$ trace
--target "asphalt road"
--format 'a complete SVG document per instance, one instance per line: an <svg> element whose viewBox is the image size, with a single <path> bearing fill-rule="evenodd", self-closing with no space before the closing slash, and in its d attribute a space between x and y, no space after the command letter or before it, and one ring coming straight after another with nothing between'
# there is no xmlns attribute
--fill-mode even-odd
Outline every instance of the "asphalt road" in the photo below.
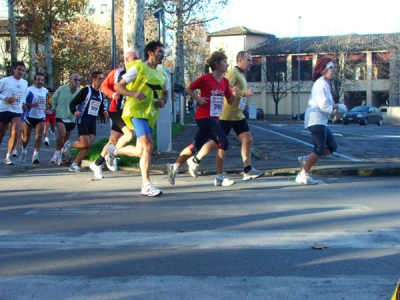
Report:
<svg viewBox="0 0 400 300"><path fill-rule="evenodd" d="M398 200L400 189L397 177L323 177L317 186L297 185L292 177L265 177L245 183L237 176L237 183L231 187L215 187L210 184L214 176L202 176L196 179L180 174L175 186L171 186L164 175L152 175L158 187L165 191L162 197L149 198L140 196L141 175L118 172L101 181L87 181L93 179L92 172L73 173L65 172L65 166L32 170L1 178L0 215L0 300L36 299L241 299L389 299L399 278L398 267L400 247L400 208ZM326 246L323 250L312 249L315 244Z"/></svg>

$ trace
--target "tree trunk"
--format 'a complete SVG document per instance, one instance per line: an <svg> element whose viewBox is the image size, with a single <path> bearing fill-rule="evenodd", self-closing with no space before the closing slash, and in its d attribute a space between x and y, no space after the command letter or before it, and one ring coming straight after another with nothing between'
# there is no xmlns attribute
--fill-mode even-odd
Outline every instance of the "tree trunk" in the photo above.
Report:
<svg viewBox="0 0 400 300"><path fill-rule="evenodd" d="M16 32L15 18L14 11L14 1L16 0L8 0L8 5L9 25L10 29L11 47L11 65L17 61L18 59L17 43Z"/></svg>
<svg viewBox="0 0 400 300"><path fill-rule="evenodd" d="M184 86L184 47L183 49L184 43L184 25L183 16L180 8L184 5L182 0L176 0L176 10L175 17L177 26L176 27L174 45L175 50L173 55L174 63L174 82L180 85Z"/></svg>
<svg viewBox="0 0 400 300"><path fill-rule="evenodd" d="M124 52L131 50L136 50L143 59L144 57L143 55L144 51L144 27L145 5L145 0L125 0L124 2L123 41Z"/></svg>
<svg viewBox="0 0 400 300"><path fill-rule="evenodd" d="M29 78L30 82L33 82L35 73L37 72L36 67L36 45L31 37L28 39L29 49L29 57L30 61L29 74Z"/></svg>
<svg viewBox="0 0 400 300"><path fill-rule="evenodd" d="M47 21L44 28L45 47L46 67L46 79L47 77L46 87L50 89L53 89L53 66L52 62L51 43L51 29L52 25L50 21Z"/></svg>

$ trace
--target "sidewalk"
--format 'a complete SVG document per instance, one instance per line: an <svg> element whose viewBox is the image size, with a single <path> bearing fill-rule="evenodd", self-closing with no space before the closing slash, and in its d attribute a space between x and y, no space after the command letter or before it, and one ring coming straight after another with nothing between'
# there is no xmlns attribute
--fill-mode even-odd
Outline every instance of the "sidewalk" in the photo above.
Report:
<svg viewBox="0 0 400 300"><path fill-rule="evenodd" d="M310 148L294 145L289 145L280 137L267 134L250 125L250 129L253 136L252 166L257 169L266 171L265 176L281 176L296 175L299 170L297 159L298 155L309 153ZM339 176L343 175L364 176L377 175L396 176L400 175L400 162L373 163L369 162L350 162L334 155L320 159L312 171L314 176L327 175ZM151 173L166 173L166 164L175 162L183 148L189 145L198 130L196 124L188 124L181 133L174 137L172 144L172 151L168 153L160 153L159 157L153 155ZM49 162L55 150L55 140L50 140L50 147L42 146L39 157L41 163L33 166L30 161L32 155L34 136L32 136L28 150L27 163L19 163L18 158L14 158L14 165L10 166L1 161L0 176L8 176L13 173L36 168L61 168L68 172L66 166L56 166ZM225 170L228 174L241 174L244 170L240 151L241 143L233 132L228 137L230 145L226 155ZM203 159L200 165L199 174L208 175L216 175L215 158L215 151ZM109 137L110 126L106 125L102 127L98 126L96 140ZM0 151L4 159L9 137L5 137L0 147ZM120 171L140 172L139 167L127 167L119 166ZM90 161L83 161L82 168L88 168ZM185 164L181 167L180 172L187 172L187 165ZM70 140L75 140L77 135L75 130ZM18 156L21 150L18 149Z"/></svg>

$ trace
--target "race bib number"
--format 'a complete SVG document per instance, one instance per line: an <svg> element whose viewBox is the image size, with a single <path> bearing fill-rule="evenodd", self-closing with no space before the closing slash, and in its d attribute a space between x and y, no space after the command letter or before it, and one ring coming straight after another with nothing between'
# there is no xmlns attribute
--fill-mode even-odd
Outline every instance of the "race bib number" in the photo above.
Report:
<svg viewBox="0 0 400 300"><path fill-rule="evenodd" d="M99 101L91 100L90 101L88 110L88 114L93 116L97 116L100 108L100 103Z"/></svg>
<svg viewBox="0 0 400 300"><path fill-rule="evenodd" d="M38 96L38 101L39 105L38 107L44 110L46 109L46 98L41 96Z"/></svg>
<svg viewBox="0 0 400 300"><path fill-rule="evenodd" d="M238 107L238 108L242 110L246 107L247 103L247 98L245 97L241 97L240 100Z"/></svg>
<svg viewBox="0 0 400 300"><path fill-rule="evenodd" d="M224 97L222 96L211 96L210 99L210 116L214 117L218 117L221 115L223 106Z"/></svg>
<svg viewBox="0 0 400 300"><path fill-rule="evenodd" d="M14 102L10 104L13 106L18 106L16 107L20 106L22 97L22 94L20 93L15 93L13 94Z"/></svg>

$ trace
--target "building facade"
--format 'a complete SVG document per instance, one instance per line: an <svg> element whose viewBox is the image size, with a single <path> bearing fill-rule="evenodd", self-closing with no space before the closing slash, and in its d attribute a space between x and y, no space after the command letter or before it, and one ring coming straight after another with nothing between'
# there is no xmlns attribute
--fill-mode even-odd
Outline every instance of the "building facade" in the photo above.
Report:
<svg viewBox="0 0 400 300"><path fill-rule="evenodd" d="M297 113L305 111L312 86L312 72L318 58L325 56L331 57L336 64L337 80L330 85L336 101L345 103L349 109L358 105L373 105L377 107L384 105L399 106L399 62L398 55L400 34L349 35L341 36L312 37L292 38L277 38L273 35L256 31L243 27L235 27L207 35L211 51L222 50L227 54L230 68L234 66L236 53L242 50L246 50L253 54L253 68L246 74L249 84L255 91L255 95L249 98L249 103L254 103L265 112L267 118L277 118L286 119Z"/></svg>

